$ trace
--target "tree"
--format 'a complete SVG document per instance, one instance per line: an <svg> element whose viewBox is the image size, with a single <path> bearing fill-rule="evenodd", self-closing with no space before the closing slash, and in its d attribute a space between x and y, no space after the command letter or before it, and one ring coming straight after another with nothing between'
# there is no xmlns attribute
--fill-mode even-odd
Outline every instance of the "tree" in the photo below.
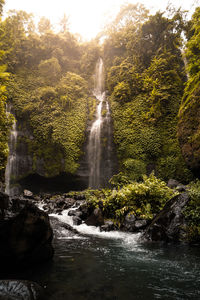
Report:
<svg viewBox="0 0 200 300"><path fill-rule="evenodd" d="M129 44L128 49L134 55L134 59L140 69L148 68L150 64L152 59L155 55L159 55L161 52L166 50L171 52L181 58L182 62L180 47L181 47L181 32L183 31L182 22L177 22L178 16L177 18L178 12L176 16L170 19L163 16L163 13L158 12L154 16L150 16L148 21L147 21L142 25L140 30L138 31L138 35L135 42ZM181 12L179 16L181 19Z"/></svg>
<svg viewBox="0 0 200 300"><path fill-rule="evenodd" d="M57 59L54 57L50 58L52 59L45 60L40 62L39 67L38 65L40 75L44 78L46 82L53 85L58 79L61 71L61 68L59 64Z"/></svg>
<svg viewBox="0 0 200 300"><path fill-rule="evenodd" d="M0 16L2 16L3 10L3 5L5 4L5 0L0 0Z"/></svg>
<svg viewBox="0 0 200 300"><path fill-rule="evenodd" d="M6 92L6 83L9 77L9 73L6 72L6 65L1 64L0 67L0 179L3 179L4 176L8 153L8 137L10 128L12 124L12 118L11 116L6 114L6 99L7 101ZM2 15L4 0L0 0L0 15ZM0 61L2 61L4 56L5 56L5 52L1 49L0 54ZM3 30L1 30L0 35L1 33L1 38L2 38L4 34Z"/></svg>
<svg viewBox="0 0 200 300"><path fill-rule="evenodd" d="M113 95L113 98L122 103L127 102L130 100L131 92L129 85L129 84L123 81L121 82L120 82L115 86L114 91L112 95Z"/></svg>
<svg viewBox="0 0 200 300"><path fill-rule="evenodd" d="M61 20L60 19L61 32L63 33L69 30L69 17L67 17L65 13L64 14Z"/></svg>
<svg viewBox="0 0 200 300"><path fill-rule="evenodd" d="M40 34L44 34L49 31L51 31L52 27L50 20L44 17L41 17L38 23L38 30Z"/></svg>
<svg viewBox="0 0 200 300"><path fill-rule="evenodd" d="M32 33L33 28L32 24L33 24L32 14L29 14L23 11L19 11L11 10L8 16L0 25L0 27L3 33L1 40L2 48L5 52L4 61L8 66L8 71L12 71L16 68L25 64L26 64L26 57L30 55L28 48L26 53L28 36Z"/></svg>
<svg viewBox="0 0 200 300"><path fill-rule="evenodd" d="M197 7L190 23L190 28L188 36L189 39L186 45L187 71L188 69L189 76L184 92L179 112L178 132L178 136L182 151L182 153L186 161L188 166L198 175L200 167L200 120L199 122L200 108L199 102L200 96L200 7Z"/></svg>

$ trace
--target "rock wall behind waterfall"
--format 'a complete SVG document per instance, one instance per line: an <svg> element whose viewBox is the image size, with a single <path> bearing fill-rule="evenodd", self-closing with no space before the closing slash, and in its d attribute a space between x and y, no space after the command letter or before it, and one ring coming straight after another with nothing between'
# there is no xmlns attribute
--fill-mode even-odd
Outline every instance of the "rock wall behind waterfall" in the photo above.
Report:
<svg viewBox="0 0 200 300"><path fill-rule="evenodd" d="M87 187L87 183L84 184L84 180L77 175L68 174L65 172L64 155L62 157L58 151L56 154L56 149L52 149L53 154L49 157L49 167L52 166L52 172L47 172L46 166L47 164L45 155L38 156L35 151L39 149L34 149L35 141L33 134L26 121L22 120L17 120L16 125L17 138L15 144L11 145L11 139L10 142L10 154L8 160L6 171L6 192L12 196L19 194L24 189L29 189L37 193L42 192L56 192L60 191L64 192L72 189L79 190ZM44 144L43 147L50 147ZM54 169L55 163L56 167Z"/></svg>
<svg viewBox="0 0 200 300"><path fill-rule="evenodd" d="M112 136L112 123L109 105L104 88L104 84L103 61L100 59L97 64L95 74L95 84L93 92L93 108L90 112L90 108L91 95L84 93L84 98L74 97L73 103L70 107L60 108L56 105L50 103L50 99L44 101L43 99L37 100L35 108L33 102L31 105L27 99L28 110L21 111L16 102L12 105L16 111L16 117L17 121L16 125L17 139L10 154L10 161L14 161L11 156L15 157L15 165L13 164L12 169L9 173L9 179L12 186L13 193L25 188L30 189L35 192L81 190L88 187L97 188L107 186L109 179L116 171L116 158ZM95 109L95 96L96 98L96 114L92 121L92 116ZM79 92L83 89L81 78L74 78L81 82ZM91 138L91 130L97 137L97 139ZM69 78L73 75L74 74L69 74Z"/></svg>

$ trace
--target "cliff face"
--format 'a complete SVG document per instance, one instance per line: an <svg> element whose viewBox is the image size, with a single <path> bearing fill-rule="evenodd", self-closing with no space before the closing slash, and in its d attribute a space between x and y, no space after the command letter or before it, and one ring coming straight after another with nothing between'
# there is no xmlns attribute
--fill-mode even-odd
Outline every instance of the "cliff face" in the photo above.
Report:
<svg viewBox="0 0 200 300"><path fill-rule="evenodd" d="M182 101L179 112L178 133L178 137L181 147L183 156L189 168L194 172L196 176L199 176L200 166L200 105L199 101L200 97L200 85L199 87L200 79L200 45L199 41L200 31L200 25L199 21L200 17L200 8L198 7L193 15L188 32L188 41L186 45L185 53L187 61L188 80L186 84Z"/></svg>
<svg viewBox="0 0 200 300"><path fill-rule="evenodd" d="M84 143L88 109L89 105L89 92L86 81L80 76L76 74L68 72L53 88L49 87L43 87L31 90L27 93L24 86L21 86L22 79L29 83L31 75L27 69L26 78L19 78L19 75L13 76L13 80L10 80L8 89L9 93L9 100L13 108L13 111L17 121L14 133L14 144L10 146L13 156L10 160L11 166L10 165L9 175L11 182L15 184L29 176L35 175L39 176L36 181L39 182L41 178L53 178L59 176L63 173L72 175L73 180L79 166L79 160L82 155L82 147ZM12 144L12 138L10 143Z"/></svg>
<svg viewBox="0 0 200 300"><path fill-rule="evenodd" d="M79 170L82 166L84 162L82 159L76 162L80 164L80 166L74 174L67 168L65 163L67 159L65 151L58 145L53 144L52 140L44 144L38 142L38 141L26 120L17 120L16 133L17 137L15 146L10 144L10 153L9 164L10 162L9 170L10 174L7 175L6 181L9 181L9 189L7 192L11 195L19 194L25 188L32 190L36 193L43 192L50 192L61 191L65 192L68 190L73 189L77 190L86 188L88 185L88 179L86 169L87 166L84 167L84 172L80 173Z"/></svg>
<svg viewBox="0 0 200 300"><path fill-rule="evenodd" d="M16 129L17 137L11 164L14 158L15 166L9 171L11 183L16 184L28 177L32 176L37 177L37 184L42 180L69 174L68 179L76 177L76 173L78 169L83 147L87 122L87 111L90 92L88 82L92 81L92 75L96 61L99 56L99 46L79 43L75 36L68 31L56 33L52 30L41 32L26 32L32 18L27 15L26 22L20 12L16 11L6 19L2 27L2 37L1 52L5 48L4 63L8 66L9 80L6 84L8 102L11 106L17 121ZM0 176L6 170L1 171L5 166L8 152L7 145L7 129L4 136L0 136ZM6 116L5 110L1 114L1 98L0 101L0 128L2 115L5 120ZM13 40L13 30L15 31L14 36ZM19 32L16 28L20 28ZM47 184L51 187L51 183Z"/></svg>
<svg viewBox="0 0 200 300"><path fill-rule="evenodd" d="M188 104L183 106L182 110L179 115L178 132L178 137L180 145L182 150L182 154L188 166L195 174L197 176L199 175L200 167L200 106L199 102L200 96L200 87L198 86L193 92L189 100L190 100Z"/></svg>
<svg viewBox="0 0 200 300"><path fill-rule="evenodd" d="M150 174L153 170L156 175L166 181L173 178L185 183L190 181L193 177L182 156L180 146L177 137L177 116L180 106L183 94L186 77L183 59L180 49L181 34L182 28L177 32L177 26L176 18L166 19L161 13L157 13L155 16L151 16L148 20L141 24L137 30L125 23L123 27L119 26L115 33L110 35L105 41L104 48L104 53L107 73L106 84L110 98L114 128L114 140L116 144L120 170L133 180L140 180L143 174ZM119 44L119 36L122 40ZM126 40L124 37L126 33Z"/></svg>
<svg viewBox="0 0 200 300"><path fill-rule="evenodd" d="M61 172L65 172L64 157L64 153L62 153L60 148L49 141L48 142L44 140L44 144L38 142L36 133L35 137L32 129L31 131L30 124L25 120L19 120L17 127L17 135L18 135L16 147L15 147L17 162L17 175L18 179L25 176L29 174L36 173L41 176L48 177L56 176Z"/></svg>

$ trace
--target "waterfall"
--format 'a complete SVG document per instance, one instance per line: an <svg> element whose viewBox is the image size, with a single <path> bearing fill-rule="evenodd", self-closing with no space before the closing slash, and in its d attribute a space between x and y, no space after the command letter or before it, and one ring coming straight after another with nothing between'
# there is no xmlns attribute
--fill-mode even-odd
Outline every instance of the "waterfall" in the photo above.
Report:
<svg viewBox="0 0 200 300"><path fill-rule="evenodd" d="M113 168L111 159L112 147L112 141L111 118L109 104L106 98L106 95L104 87L104 70L103 61L100 57L96 65L95 76L95 81L93 93L97 100L97 104L96 115L94 122L92 124L89 135L88 152L89 178L89 188L100 188L106 186L108 181L113 174ZM106 112L102 116L102 111Z"/></svg>
<svg viewBox="0 0 200 300"><path fill-rule="evenodd" d="M10 137L8 145L9 145L9 154L6 167L5 176L5 191L8 195L12 196L11 181L11 177L17 175L17 160L16 147L18 134L17 130L17 126L16 121L14 121L11 132L10 133ZM7 107L7 113L11 113L10 108L11 107Z"/></svg>

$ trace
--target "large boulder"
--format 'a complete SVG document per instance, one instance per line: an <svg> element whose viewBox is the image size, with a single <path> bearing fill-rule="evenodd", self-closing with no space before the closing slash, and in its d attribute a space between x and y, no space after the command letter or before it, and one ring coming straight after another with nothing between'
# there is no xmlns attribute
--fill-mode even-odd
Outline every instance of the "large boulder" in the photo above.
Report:
<svg viewBox="0 0 200 300"><path fill-rule="evenodd" d="M0 300L42 300L46 299L44 289L36 283L30 281L10 280L0 280Z"/></svg>
<svg viewBox="0 0 200 300"><path fill-rule="evenodd" d="M0 216L0 220L1 218L4 219L5 215L5 210L8 209L9 205L9 196L3 192L0 191L0 211L1 209Z"/></svg>
<svg viewBox="0 0 200 300"><path fill-rule="evenodd" d="M25 189L23 192L23 195L28 198L32 198L33 197L33 193L30 191Z"/></svg>
<svg viewBox="0 0 200 300"><path fill-rule="evenodd" d="M174 197L169 201L167 203L161 212L155 217L151 223L147 228L144 234L145 238L152 241L163 241L168 242L172 241L177 242L182 240L184 236L183 228L185 225L185 220L184 216L183 211L189 200L189 195L185 192Z"/></svg>
<svg viewBox="0 0 200 300"><path fill-rule="evenodd" d="M100 208L95 208L90 216L86 219L85 223L89 226L100 226L104 224L104 220L102 212Z"/></svg>
<svg viewBox="0 0 200 300"><path fill-rule="evenodd" d="M128 213L125 217L124 221L121 227L122 227L121 229L125 231L127 231L134 232L135 230L135 226L136 218L134 214L132 213Z"/></svg>
<svg viewBox="0 0 200 300"><path fill-rule="evenodd" d="M101 226L100 229L102 231L106 231L107 232L115 230L115 226L113 222L111 220L107 220L103 223L105 224Z"/></svg>
<svg viewBox="0 0 200 300"><path fill-rule="evenodd" d="M53 248L51 242L52 242L53 232L49 222L49 218L47 214L28 201L25 201L22 205L20 201L19 207L19 212L17 212L7 215L5 219L0 222L0 262L1 268L6 268L20 266L25 266L30 265L48 260L53 256ZM15 198L15 207L17 202Z"/></svg>
<svg viewBox="0 0 200 300"><path fill-rule="evenodd" d="M171 179L169 179L167 186L172 189L175 189L180 192L183 192L187 190L187 187L181 183L180 184L177 180Z"/></svg>

